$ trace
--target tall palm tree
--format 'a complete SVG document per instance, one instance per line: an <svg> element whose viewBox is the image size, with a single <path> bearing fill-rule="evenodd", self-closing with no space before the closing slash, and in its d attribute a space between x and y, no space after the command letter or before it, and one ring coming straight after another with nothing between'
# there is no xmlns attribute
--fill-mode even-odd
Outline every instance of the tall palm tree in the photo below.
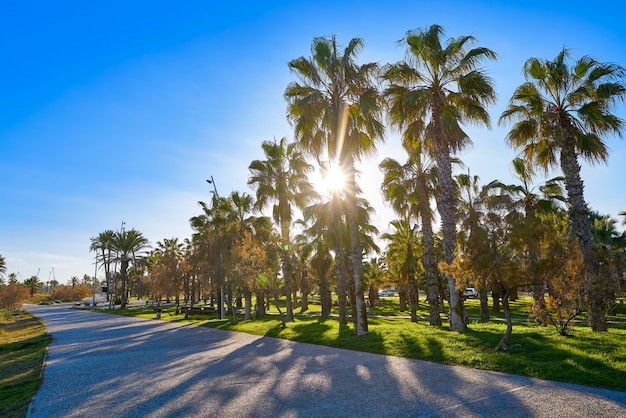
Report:
<svg viewBox="0 0 626 418"><path fill-rule="evenodd" d="M436 180L436 167L433 162L423 156L421 143L416 143L414 148L410 143L405 143L405 148L409 154L409 160L403 165L390 158L384 160L380 165L384 175L382 190L385 197L391 204L397 214L407 221L420 221L422 226L423 262L426 278L426 289L430 310L430 325L439 326L441 322L438 289L439 271L435 254L434 237L432 226L434 216L430 203L435 194Z"/></svg>
<svg viewBox="0 0 626 418"><path fill-rule="evenodd" d="M112 245L115 234L114 230L105 230L96 237L91 237L90 251L96 252L96 256L100 258L101 265L104 269L107 288L107 300L110 300L110 295L112 291L110 266L113 259L113 249Z"/></svg>
<svg viewBox="0 0 626 418"><path fill-rule="evenodd" d="M319 268L325 266L327 258L324 252L329 249L334 252L334 271L336 282L336 290L339 322L341 326L347 324L347 301L346 296L349 271L348 260L348 254L350 238L346 221L347 211L346 202L339 193L333 193L329 200L315 203L303 209L304 219L311 224L306 233L315 237L317 247ZM320 291L323 310L327 302L330 310L330 291L325 282L320 282ZM326 280L321 275L319 279Z"/></svg>
<svg viewBox="0 0 626 418"><path fill-rule="evenodd" d="M550 167L559 165L564 175L569 207L569 217L573 231L577 236L589 276L597 276L598 264L593 252L592 239L592 228L588 208L583 193L584 189L579 158L591 163L606 162L609 153L604 138L612 134L622 135L624 121L613 113L616 103L626 97L626 87L624 83L624 69L618 65L601 63L587 56L572 63L568 49L564 49L552 60L531 58L524 64L523 73L526 81L515 90L507 108L500 117L500 123L511 121L515 123L505 138L512 147L521 151L533 162L547 171ZM604 296L600 290L604 286L593 277L588 297L590 325L593 331L607 331L607 326L603 307Z"/></svg>
<svg viewBox="0 0 626 418"><path fill-rule="evenodd" d="M319 216L317 212L323 208L320 204L315 204L304 209L305 220L298 221L304 229L303 234L314 250L310 262L311 267L316 277L319 290L321 310L321 317L324 319L329 319L332 306L331 288L329 280L331 276L334 262L331 252L334 248L332 244L333 236L330 232L332 228L322 222L318 222ZM341 313L339 319L342 324L348 323L345 319L345 298L344 296L343 303L343 323ZM311 225L307 225L306 221L310 221L315 218Z"/></svg>
<svg viewBox="0 0 626 418"><path fill-rule="evenodd" d="M438 208L441 219L445 261L449 266L455 258L456 232L456 201L452 171L451 155L462 149L471 142L462 125L466 123L478 123L489 126L490 118L486 108L496 100L492 81L479 66L485 60L493 60L497 55L489 49L481 47L471 48L477 41L472 35L449 38L442 45L443 28L435 24L427 28L408 31L404 39L407 49L405 61L389 66L383 77L390 83L385 92L389 102L389 112L392 124L403 130L404 140L423 138L425 149L434 156L438 169L439 185ZM466 330L464 310L460 291L453 276L448 273L448 288L450 296L450 329L459 332Z"/></svg>
<svg viewBox="0 0 626 418"><path fill-rule="evenodd" d="M301 291L301 306L300 313L305 313L308 309L310 285L311 260L315 249L312 243L307 236L303 234L299 234L296 238L294 251L297 268L296 267L295 277Z"/></svg>
<svg viewBox="0 0 626 418"><path fill-rule="evenodd" d="M369 289L369 306L368 315L374 315L374 308L375 302L378 298L378 292L379 288L384 282L386 271L386 266L382 258L373 257L365 261L364 266L364 280L367 284Z"/></svg>
<svg viewBox="0 0 626 418"><path fill-rule="evenodd" d="M346 175L346 197L349 209L348 220L351 247L350 256L355 286L357 310L357 335L368 334L367 315L362 285L363 251L356 211L358 190L356 180L355 163L363 157L370 155L375 151L376 142L383 139L384 129L382 122L383 101L375 82L380 67L375 63L356 65L357 55L364 46L364 40L357 38L352 39L344 50L340 52L335 36L315 38L311 45L311 58L301 57L288 62L289 67L299 80L288 85L284 95L288 103L288 117L295 129L295 136L304 149L320 161L327 158L337 162Z"/></svg>
<svg viewBox="0 0 626 418"><path fill-rule="evenodd" d="M3 276L6 272L6 262L5 258L1 255L0 256L0 276Z"/></svg>
<svg viewBox="0 0 626 418"><path fill-rule="evenodd" d="M404 284L405 282L408 287L408 297L410 306L412 322L417 322L418 284L417 280L419 272L418 258L423 251L420 239L415 228L411 227L406 220L398 221L397 220L390 223L394 228L394 233L386 233L381 236L389 242L385 256L388 269L395 271Z"/></svg>
<svg viewBox="0 0 626 418"><path fill-rule="evenodd" d="M208 273L206 277L211 280L211 287L214 295L218 295L218 304L220 308L220 318L225 319L224 302L228 305L229 310L233 311L232 298L233 287L231 282L226 280L228 276L227 271L232 254L232 250L245 236L250 231L263 227L264 218L256 218L249 215L253 205L252 197L245 193L233 192L227 197L221 197L214 193L210 206L204 202L198 202L204 213L190 219L191 227L197 231L193 236L194 241L198 255L203 254L205 269ZM233 320L237 320L234 313Z"/></svg>
<svg viewBox="0 0 626 418"><path fill-rule="evenodd" d="M476 266L483 266L490 263L488 257L491 253L485 249L487 232L484 228L483 221L486 216L484 199L486 187L481 190L479 186L479 176L471 175L469 168L467 172L455 176L459 206L459 231L457 243L459 255ZM487 274L474 274L465 280L465 285L476 287L480 301L480 310L481 322L489 322L488 292L489 280Z"/></svg>
<svg viewBox="0 0 626 418"><path fill-rule="evenodd" d="M125 308L127 301L128 269L131 264L136 265L143 261L144 251L148 248L149 244L148 239L144 237L142 233L135 229L126 230L122 229L121 231L115 232L112 243L112 248L116 253L116 260L120 262L120 277L121 287L120 291L121 297L121 308Z"/></svg>
<svg viewBox="0 0 626 418"><path fill-rule="evenodd" d="M284 137L278 142L263 141L262 146L266 159L252 161L249 167L250 173L248 184L256 189L256 207L260 210L273 203L272 215L275 222L279 227L281 232L283 255L283 273L286 297L286 317L287 322L293 322L293 311L291 295L291 288L292 274L289 261L292 255L290 232L295 206L303 208L313 195L313 188L306 175L313 170L313 166L307 163L297 143L288 143Z"/></svg>

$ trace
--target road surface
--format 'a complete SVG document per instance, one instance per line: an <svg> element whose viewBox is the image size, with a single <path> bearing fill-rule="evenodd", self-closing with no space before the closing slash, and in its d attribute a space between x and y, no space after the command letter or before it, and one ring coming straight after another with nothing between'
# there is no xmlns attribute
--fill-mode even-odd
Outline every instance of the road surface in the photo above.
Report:
<svg viewBox="0 0 626 418"><path fill-rule="evenodd" d="M388 356L351 351L149 319L133 318L75 309L70 305L25 305L26 309L43 320L53 338L48 350L43 384L31 404L29 417L330 417L626 417L626 393L599 389Z"/></svg>

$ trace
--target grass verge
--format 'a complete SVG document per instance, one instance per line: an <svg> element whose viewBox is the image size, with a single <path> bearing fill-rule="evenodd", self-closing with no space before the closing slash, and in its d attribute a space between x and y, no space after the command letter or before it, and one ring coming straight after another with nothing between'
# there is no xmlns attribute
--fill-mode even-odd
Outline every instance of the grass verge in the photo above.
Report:
<svg viewBox="0 0 626 418"><path fill-rule="evenodd" d="M369 335L357 337L353 324L340 327L336 319L322 320L318 317L296 316L295 321L282 330L280 319L274 315L252 321L241 321L235 326L228 320L220 320L209 317L192 317L185 321L184 315L175 315L173 309L161 315L161 320L192 323L197 325L353 350L411 358L538 378L617 390L626 391L626 325L613 325L607 333L594 333L584 324L575 325L573 336L562 337L551 327L540 327L531 322L514 322L512 343L520 345L508 352L494 350L507 326L501 322L480 323L473 322L466 333L451 332L445 327L431 327L426 320L414 323L402 318L369 318ZM154 310L143 308L130 308L125 310L116 310L111 313L150 318L155 318Z"/></svg>
<svg viewBox="0 0 626 418"><path fill-rule="evenodd" d="M23 417L27 415L29 403L41 384L41 373L46 350L51 338L46 333L46 329L40 320L25 312L21 311L15 314L0 309L0 416L8 418Z"/></svg>

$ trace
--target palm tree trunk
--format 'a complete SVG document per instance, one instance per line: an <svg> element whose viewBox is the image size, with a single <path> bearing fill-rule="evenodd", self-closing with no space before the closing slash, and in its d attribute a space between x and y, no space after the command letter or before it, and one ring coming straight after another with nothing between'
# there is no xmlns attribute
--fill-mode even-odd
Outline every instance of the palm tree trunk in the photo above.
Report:
<svg viewBox="0 0 626 418"><path fill-rule="evenodd" d="M588 302L589 323L593 332L606 332L608 328L604 308L606 284L602 282L599 272L597 260L593 252L591 223L588 208L583 196L584 186L580 174L580 167L574 145L574 139L569 135L562 148L560 161L565 180L565 184L568 196L569 210L569 216L573 231L577 235L585 266L585 275L589 277L588 284L582 291Z"/></svg>
<svg viewBox="0 0 626 418"><path fill-rule="evenodd" d="M368 330L367 307L365 303L362 277L363 273L363 251L361 243L361 237L357 213L358 207L356 196L356 181L355 176L354 161L350 160L350 168L348 180L347 194L348 200L348 227L350 236L351 252L350 257L354 282L354 286L356 307L357 329L357 335L360 336L368 334Z"/></svg>
<svg viewBox="0 0 626 418"><path fill-rule="evenodd" d="M501 308L500 302L501 300L501 293L499 285L496 283L492 283L492 312L495 313L499 313Z"/></svg>
<svg viewBox="0 0 626 418"><path fill-rule="evenodd" d="M347 257L343 248L340 245L335 252L336 255L335 272L337 282L338 312L340 326L343 325L347 325L346 300L346 267Z"/></svg>
<svg viewBox="0 0 626 418"><path fill-rule="evenodd" d="M417 317L418 295L418 285L413 273L410 273L408 281L408 291L410 308L411 322L417 322Z"/></svg>
<svg viewBox="0 0 626 418"><path fill-rule="evenodd" d="M300 312L303 313L308 310L308 295L310 290L309 287L309 283L307 271L304 269L302 269L301 276L301 308Z"/></svg>
<svg viewBox="0 0 626 418"><path fill-rule="evenodd" d="M456 235L456 202L449 149L443 138L437 141L438 148L436 158L440 186L439 195L438 208L441 219L443 238L444 259L447 264L451 265L455 257ZM465 309L461 296L461 292L457 287L455 278L450 274L446 274L449 297L449 326L450 330L460 332L466 331L467 327L465 321Z"/></svg>
<svg viewBox="0 0 626 418"><path fill-rule="evenodd" d="M287 259L287 255L284 255L283 268L284 284L285 288L286 302L286 322L293 322L293 312L291 292L291 281L290 270Z"/></svg>
<svg viewBox="0 0 626 418"><path fill-rule="evenodd" d="M259 319L264 317L265 315L265 295L263 291L259 290L255 291L256 297L255 314L255 318Z"/></svg>
<svg viewBox="0 0 626 418"><path fill-rule="evenodd" d="M291 259L290 260L291 249L289 242L289 231L290 227L288 222L281 222L281 230L283 245L283 261L282 259L283 267L283 275L285 287L286 305L286 322L294 322L293 314L292 295L291 290L292 274L290 265Z"/></svg>
<svg viewBox="0 0 626 418"><path fill-rule="evenodd" d="M121 309L124 309L126 307L127 299L126 293L127 283L127 271L129 263L127 259L123 258L121 262L120 267L121 294Z"/></svg>
<svg viewBox="0 0 626 418"><path fill-rule="evenodd" d="M329 319L332 306L331 290L330 289L328 279L326 276L325 272L321 271L318 274L318 281L320 294L321 314L322 319Z"/></svg>
<svg viewBox="0 0 626 418"><path fill-rule="evenodd" d="M480 318L482 323L486 323L490 321L489 305L488 298L488 294L487 287L484 285L478 288L480 304Z"/></svg>
<svg viewBox="0 0 626 418"><path fill-rule="evenodd" d="M439 327L442 323L440 315L438 280L439 272L435 256L434 240L430 217L422 212L421 220L422 222L422 240L424 248L424 252L423 259L426 277L426 290L429 307L430 325Z"/></svg>
<svg viewBox="0 0 626 418"><path fill-rule="evenodd" d="M252 318L251 314L252 298L252 293L249 287L250 286L245 285L243 289L244 299L244 320L251 320Z"/></svg>
<svg viewBox="0 0 626 418"><path fill-rule="evenodd" d="M368 315L373 317L374 313L374 306L376 302L378 294L377 295L377 290L376 286L372 283L370 283L370 285L368 293L369 304L368 309Z"/></svg>

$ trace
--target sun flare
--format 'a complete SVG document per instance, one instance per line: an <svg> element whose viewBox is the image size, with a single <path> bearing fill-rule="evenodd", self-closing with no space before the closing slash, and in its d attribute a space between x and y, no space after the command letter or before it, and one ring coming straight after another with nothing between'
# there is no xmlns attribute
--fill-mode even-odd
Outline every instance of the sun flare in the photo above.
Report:
<svg viewBox="0 0 626 418"><path fill-rule="evenodd" d="M326 167L322 167L321 170L318 191L322 193L335 194L344 191L346 184L346 175L337 164L333 164Z"/></svg>

